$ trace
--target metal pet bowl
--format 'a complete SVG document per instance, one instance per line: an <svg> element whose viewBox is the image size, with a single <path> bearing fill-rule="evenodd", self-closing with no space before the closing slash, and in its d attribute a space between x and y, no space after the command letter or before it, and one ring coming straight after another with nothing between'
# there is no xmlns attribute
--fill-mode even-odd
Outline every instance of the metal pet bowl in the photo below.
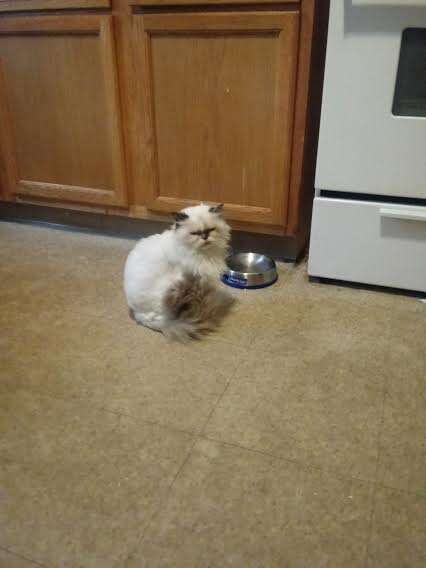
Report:
<svg viewBox="0 0 426 568"><path fill-rule="evenodd" d="M240 253L230 256L227 262L228 267L222 276L222 281L226 284L233 287L243 289L254 289L269 286L276 282L278 277L276 267L274 260L264 255L250 252L248 253Z"/></svg>

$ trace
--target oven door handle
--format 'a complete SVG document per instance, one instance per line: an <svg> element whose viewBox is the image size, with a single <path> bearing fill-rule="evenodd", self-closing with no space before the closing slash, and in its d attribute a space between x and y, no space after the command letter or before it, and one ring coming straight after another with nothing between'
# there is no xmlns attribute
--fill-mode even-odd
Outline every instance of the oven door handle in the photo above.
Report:
<svg viewBox="0 0 426 568"><path fill-rule="evenodd" d="M419 210L413 209L409 210L401 208L391 208L382 207L380 210L380 216L385 218L389 218L402 220L417 221L421 221L426 222L426 207L424 210L418 209Z"/></svg>

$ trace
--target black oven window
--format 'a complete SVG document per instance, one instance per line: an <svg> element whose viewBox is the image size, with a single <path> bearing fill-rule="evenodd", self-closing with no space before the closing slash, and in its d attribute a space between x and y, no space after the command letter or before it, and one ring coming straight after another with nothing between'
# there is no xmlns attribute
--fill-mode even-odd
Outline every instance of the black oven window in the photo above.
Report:
<svg viewBox="0 0 426 568"><path fill-rule="evenodd" d="M402 116L421 117L426 117L426 29L420 28L408 28L403 31L393 105L392 111L394 115Z"/></svg>

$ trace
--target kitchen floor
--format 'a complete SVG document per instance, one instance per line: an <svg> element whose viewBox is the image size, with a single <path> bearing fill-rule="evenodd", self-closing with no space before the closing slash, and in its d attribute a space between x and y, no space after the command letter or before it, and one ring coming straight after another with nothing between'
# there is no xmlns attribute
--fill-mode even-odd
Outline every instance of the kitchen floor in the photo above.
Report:
<svg viewBox="0 0 426 568"><path fill-rule="evenodd" d="M306 265L280 265L280 281L270 289L235 293L240 301L219 332L204 341L183 345L167 343L162 336L138 326L128 317L121 286L123 262L134 241L3 222L0 226L0 564L1 568L68 567L285 568L422 567L426 566L426 405L424 383L426 376L426 304L417 298L307 282Z"/></svg>

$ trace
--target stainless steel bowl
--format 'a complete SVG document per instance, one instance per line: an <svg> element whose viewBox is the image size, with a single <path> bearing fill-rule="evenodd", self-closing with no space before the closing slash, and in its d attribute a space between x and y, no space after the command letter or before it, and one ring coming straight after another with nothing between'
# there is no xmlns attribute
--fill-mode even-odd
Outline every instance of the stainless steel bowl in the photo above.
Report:
<svg viewBox="0 0 426 568"><path fill-rule="evenodd" d="M274 260L264 255L250 252L248 253L240 253L230 256L227 262L228 267L222 276L222 281L226 284L233 287L246 289L261 288L271 285L276 281L278 277L276 267Z"/></svg>

